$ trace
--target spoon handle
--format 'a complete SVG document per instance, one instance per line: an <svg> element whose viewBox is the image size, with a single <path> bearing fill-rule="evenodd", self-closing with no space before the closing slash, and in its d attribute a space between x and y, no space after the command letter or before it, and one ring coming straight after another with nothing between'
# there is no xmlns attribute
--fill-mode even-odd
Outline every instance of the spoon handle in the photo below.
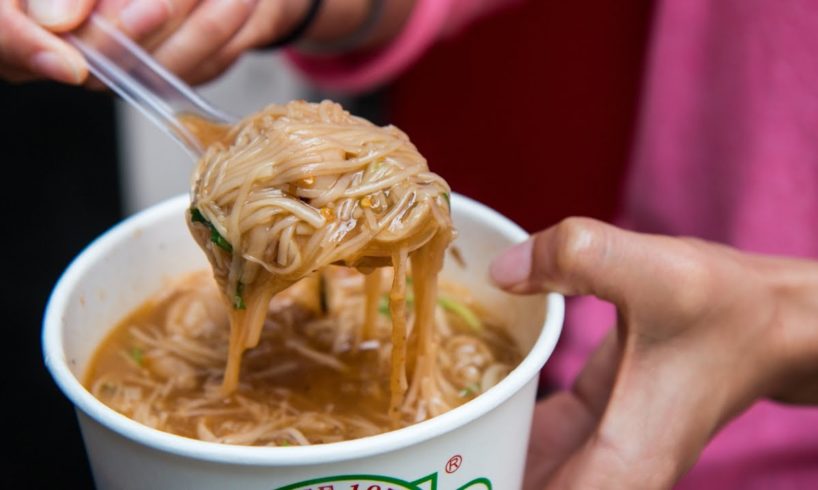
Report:
<svg viewBox="0 0 818 490"><path fill-rule="evenodd" d="M99 15L93 13L80 28L66 35L65 39L79 50L87 60L90 72L129 103L138 109L154 123L181 143L194 158L201 157L207 145L180 120L180 116L192 117L215 124L228 124L234 122L235 118L219 111L197 94L191 87L164 68L148 53Z"/></svg>

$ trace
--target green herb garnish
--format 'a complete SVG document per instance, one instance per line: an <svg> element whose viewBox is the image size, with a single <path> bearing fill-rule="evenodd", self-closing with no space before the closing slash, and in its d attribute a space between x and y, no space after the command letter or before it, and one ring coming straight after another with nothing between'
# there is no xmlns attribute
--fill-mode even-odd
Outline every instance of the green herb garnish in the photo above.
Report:
<svg viewBox="0 0 818 490"><path fill-rule="evenodd" d="M135 346L130 349L129 354L134 361L137 365L142 366L144 361L144 354L142 349Z"/></svg>
<svg viewBox="0 0 818 490"><path fill-rule="evenodd" d="M211 241L215 243L219 247L227 252L232 254L233 250L232 246L216 229L216 228L211 225Z"/></svg>
<svg viewBox="0 0 818 490"><path fill-rule="evenodd" d="M446 192L444 194L443 192L443 197L444 197L446 201L448 206L451 207L451 198L450 193Z"/></svg>
<svg viewBox="0 0 818 490"><path fill-rule="evenodd" d="M192 208L190 209L191 217L191 221L194 222L202 223L209 226L210 224L208 220L206 220L199 210L196 208Z"/></svg>
<svg viewBox="0 0 818 490"><path fill-rule="evenodd" d="M383 294L379 301L378 309L379 313L390 318L391 318L391 313L389 305L389 299L387 294Z"/></svg>
<svg viewBox="0 0 818 490"><path fill-rule="evenodd" d="M467 386L459 391L458 395L463 398L478 394L480 392L480 388L479 383L474 383Z"/></svg>
<svg viewBox="0 0 818 490"><path fill-rule="evenodd" d="M210 238L213 243L227 252L232 254L233 250L232 245L223 237L212 223L206 219L200 211L196 208L190 208L191 217L191 221L195 223L201 223L208 227L211 234Z"/></svg>
<svg viewBox="0 0 818 490"><path fill-rule="evenodd" d="M477 315L469 307L462 303L449 297L440 296L437 301L440 306L446 310L458 315L472 330L477 331L482 330L482 323Z"/></svg>

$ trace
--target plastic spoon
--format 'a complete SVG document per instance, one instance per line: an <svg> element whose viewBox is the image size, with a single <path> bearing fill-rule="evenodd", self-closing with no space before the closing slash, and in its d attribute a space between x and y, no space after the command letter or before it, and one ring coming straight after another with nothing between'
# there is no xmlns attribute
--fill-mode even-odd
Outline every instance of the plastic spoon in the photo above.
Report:
<svg viewBox="0 0 818 490"><path fill-rule="evenodd" d="M128 102L138 109L154 123L184 146L193 158L199 158L209 145L224 138L232 125L238 119L215 108L202 98L187 84L164 68L149 54L98 14L92 14L86 22L76 30L66 35L65 39L82 53L86 59L91 73Z"/></svg>

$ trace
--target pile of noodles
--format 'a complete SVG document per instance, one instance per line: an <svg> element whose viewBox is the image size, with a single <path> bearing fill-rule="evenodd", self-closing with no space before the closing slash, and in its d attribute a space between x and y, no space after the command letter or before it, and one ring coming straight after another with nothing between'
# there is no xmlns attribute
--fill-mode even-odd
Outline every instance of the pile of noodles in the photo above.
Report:
<svg viewBox="0 0 818 490"><path fill-rule="evenodd" d="M370 341L363 339L365 282L360 273L334 268L321 273L326 304L316 306L317 281L307 280L277 296L271 303L258 347L246 352L241 385L227 397L221 391L221 378L227 357L228 313L211 278L203 272L180 280L151 301L152 308L162 313L157 318L132 320L125 324L128 342L110 355L120 356L127 368L96 372L88 382L93 395L116 410L149 427L203 440L231 444L280 446L325 443L373 435L434 417L471 399L495 385L519 362L520 356L512 340L503 331L491 327L497 322L473 304L466 292L444 284L441 297L458 298L482 319L477 329L439 301L435 306L433 330L438 342L434 376L410 395L395 417L391 417L371 401L383 399L386 406L390 394L382 382L367 385L367 380L377 380L390 371L391 322L383 307L373 322ZM339 373L339 377L358 386L353 397L370 390L352 413L297 392L277 382L283 378L300 376L307 368ZM345 363L368 354L368 373L351 373ZM408 329L413 330L416 318L411 312L407 317ZM382 273L389 280L388 269Z"/></svg>
<svg viewBox="0 0 818 490"><path fill-rule="evenodd" d="M316 104L298 101L282 106L273 105L241 122L232 132L229 145L215 144L200 161L194 179L189 226L210 260L217 281L231 307L229 350L222 391L230 394L237 386L243 351L258 344L271 298L297 281L331 264L343 264L367 272L388 264L394 268L390 297L392 333L390 385L393 415L411 403L431 399L436 371L433 332L438 273L442 266L444 252L453 237L449 206L449 188L444 180L429 170L425 160L403 132L392 126L380 127L346 112L337 104L326 101ZM366 282L364 336L370 335L377 308L380 274L368 274ZM406 322L407 275L412 273L415 325L409 337ZM413 355L407 367L407 352Z"/></svg>

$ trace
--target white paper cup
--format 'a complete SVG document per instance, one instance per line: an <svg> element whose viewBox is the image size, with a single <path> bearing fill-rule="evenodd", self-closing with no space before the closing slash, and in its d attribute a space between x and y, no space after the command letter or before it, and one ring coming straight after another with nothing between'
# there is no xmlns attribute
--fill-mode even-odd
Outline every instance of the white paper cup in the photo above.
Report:
<svg viewBox="0 0 818 490"><path fill-rule="evenodd" d="M489 260L505 246L526 239L525 231L486 206L456 194L452 198L453 218L459 234L456 244L465 260L465 269L448 259L443 276L469 286L478 299L505 321L526 357L504 380L474 400L436 418L397 431L350 441L304 447L253 447L224 445L190 439L148 428L112 410L94 398L81 384L89 360L102 339L123 317L177 276L207 267L207 261L190 236L183 217L190 200L182 195L153 207L126 220L92 243L69 267L55 287L46 310L43 334L45 362L56 382L75 405L97 487L103 489L151 489L378 490L433 489L506 490L520 488L539 371L553 350L562 326L564 307L562 296L511 297L489 285L487 274Z"/></svg>

